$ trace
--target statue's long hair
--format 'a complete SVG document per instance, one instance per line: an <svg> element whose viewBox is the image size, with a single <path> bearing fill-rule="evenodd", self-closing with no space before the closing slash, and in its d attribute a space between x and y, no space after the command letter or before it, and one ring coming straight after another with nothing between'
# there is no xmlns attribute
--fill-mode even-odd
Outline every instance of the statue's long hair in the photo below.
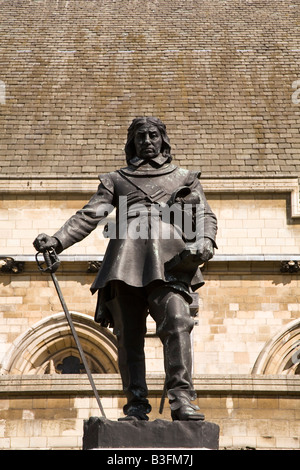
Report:
<svg viewBox="0 0 300 470"><path fill-rule="evenodd" d="M161 151L162 154L167 157L169 162L172 160L171 152L171 148L165 125L161 120L155 117L136 117L132 122L128 130L127 137L127 141L125 147L126 160L128 165L132 158L136 156L136 151L134 143L134 139L136 130L140 127L145 124L151 124L157 127L160 132L163 141Z"/></svg>

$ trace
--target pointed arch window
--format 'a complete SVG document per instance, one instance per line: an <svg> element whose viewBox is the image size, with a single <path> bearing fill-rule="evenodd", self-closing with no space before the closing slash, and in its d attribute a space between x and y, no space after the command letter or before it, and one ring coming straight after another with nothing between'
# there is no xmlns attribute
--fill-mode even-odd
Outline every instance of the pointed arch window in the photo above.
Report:
<svg viewBox="0 0 300 470"><path fill-rule="evenodd" d="M64 313L58 313L41 321L33 326L24 334L16 340L6 355L2 365L1 374L64 374L68 373L79 374L86 373L81 363L81 359ZM76 331L85 354L87 361L92 373L101 374L118 372L116 339L109 329L99 326L90 316L75 312L70 312Z"/></svg>
<svg viewBox="0 0 300 470"><path fill-rule="evenodd" d="M296 375L300 375L300 320L298 319L289 323L283 328L272 338L268 341L259 355L252 371L252 374L273 374Z"/></svg>

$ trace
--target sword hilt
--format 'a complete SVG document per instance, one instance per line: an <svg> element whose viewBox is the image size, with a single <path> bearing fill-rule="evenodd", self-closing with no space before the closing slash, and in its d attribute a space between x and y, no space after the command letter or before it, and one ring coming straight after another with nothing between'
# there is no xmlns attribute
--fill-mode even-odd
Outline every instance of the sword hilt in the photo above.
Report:
<svg viewBox="0 0 300 470"><path fill-rule="evenodd" d="M35 257L38 267L41 272L46 272L55 273L60 265L60 261L54 248L50 248L43 251L41 251L37 252ZM38 256L40 255L38 254L43 254L44 260L44 262L39 260Z"/></svg>

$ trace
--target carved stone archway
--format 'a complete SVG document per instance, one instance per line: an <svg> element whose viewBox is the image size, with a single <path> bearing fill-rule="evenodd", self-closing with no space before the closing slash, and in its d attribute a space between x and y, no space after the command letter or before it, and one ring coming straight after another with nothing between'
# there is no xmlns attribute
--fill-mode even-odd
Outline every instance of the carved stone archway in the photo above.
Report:
<svg viewBox="0 0 300 470"><path fill-rule="evenodd" d="M273 374L296 375L300 374L300 320L296 319L288 324L278 332L278 334L268 341L259 355L252 370L252 374Z"/></svg>
<svg viewBox="0 0 300 470"><path fill-rule="evenodd" d="M1 374L36 374L59 373L84 373L84 369L80 363L80 356L64 313L58 313L41 321L34 325L14 342L4 359L1 370ZM117 358L117 349L115 336L106 328L100 326L89 316L74 312L70 312L78 336L92 373L118 373Z"/></svg>

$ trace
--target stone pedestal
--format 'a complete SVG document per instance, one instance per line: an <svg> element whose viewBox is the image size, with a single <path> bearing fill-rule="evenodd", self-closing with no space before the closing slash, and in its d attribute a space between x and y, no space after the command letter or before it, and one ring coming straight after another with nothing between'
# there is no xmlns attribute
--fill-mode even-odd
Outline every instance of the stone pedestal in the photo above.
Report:
<svg viewBox="0 0 300 470"><path fill-rule="evenodd" d="M206 449L217 450L219 443L219 425L205 421L168 421L158 419L154 421L112 421L102 418L96 417L92 417L84 422L83 450L118 448L123 449L129 448L134 449L180 448L181 449Z"/></svg>

